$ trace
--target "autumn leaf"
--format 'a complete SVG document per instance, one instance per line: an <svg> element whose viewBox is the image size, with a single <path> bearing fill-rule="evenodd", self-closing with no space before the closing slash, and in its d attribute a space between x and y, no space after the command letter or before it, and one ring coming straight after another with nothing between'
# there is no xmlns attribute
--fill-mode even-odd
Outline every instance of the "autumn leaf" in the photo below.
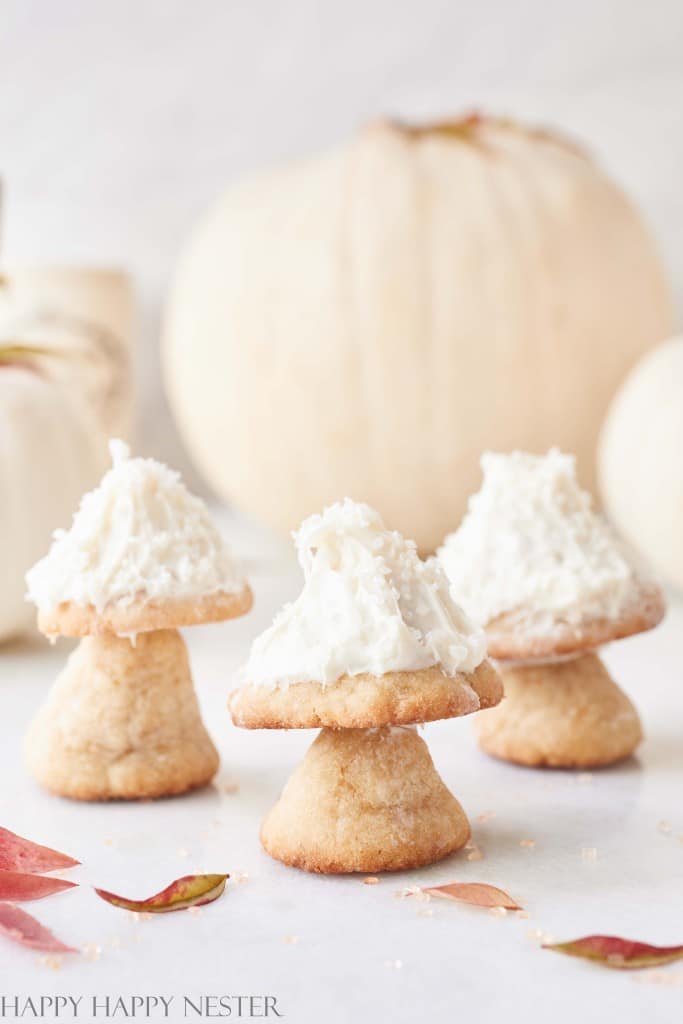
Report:
<svg viewBox="0 0 683 1024"><path fill-rule="evenodd" d="M613 936L593 935L564 943L546 944L543 948L570 956L581 957L610 968L619 969L637 969L654 967L670 963L683 958L683 945L676 946L660 947Z"/></svg>
<svg viewBox="0 0 683 1024"><path fill-rule="evenodd" d="M57 953L78 952L75 948L66 945L49 930L33 917L20 908L7 903L0 903L0 933L17 943L30 948L47 952Z"/></svg>
<svg viewBox="0 0 683 1024"><path fill-rule="evenodd" d="M207 904L217 899L223 893L229 874L201 874L184 876L176 880L159 893L142 900L131 900L98 888L94 890L102 899L116 907L136 912L159 913L171 912Z"/></svg>
<svg viewBox="0 0 683 1024"><path fill-rule="evenodd" d="M40 873L77 866L80 862L66 855L47 847L39 845L12 832L5 828L0 828L0 870L17 871L28 873Z"/></svg>
<svg viewBox="0 0 683 1024"><path fill-rule="evenodd" d="M420 892L436 897L456 901L487 908L502 908L512 910L519 910L524 909L502 889L483 883L461 883L455 882L441 886L424 888Z"/></svg>
<svg viewBox="0 0 683 1024"><path fill-rule="evenodd" d="M76 887L76 883L61 879L20 872L0 870L0 900L7 900L15 902L20 902L36 900Z"/></svg>

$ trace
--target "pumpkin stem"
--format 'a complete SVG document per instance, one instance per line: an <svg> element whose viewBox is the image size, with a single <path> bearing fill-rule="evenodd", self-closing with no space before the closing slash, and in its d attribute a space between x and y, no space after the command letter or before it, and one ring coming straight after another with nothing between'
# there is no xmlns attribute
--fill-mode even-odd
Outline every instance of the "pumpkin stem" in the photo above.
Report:
<svg viewBox="0 0 683 1024"><path fill-rule="evenodd" d="M386 118L373 123L369 127L381 127L396 131L412 138L419 139L429 136L439 136L474 144L479 144L483 141L479 131L484 127L489 126L501 131L507 131L525 136L531 139L552 143L583 157L587 155L585 149L568 137L552 129L525 125L513 118L487 115L474 110L457 118L448 118L416 124L410 123L399 118Z"/></svg>
<svg viewBox="0 0 683 1024"><path fill-rule="evenodd" d="M63 358L69 355L66 350L22 343L20 340L6 343L0 343L0 365L21 365L33 367L35 360L45 357Z"/></svg>
<svg viewBox="0 0 683 1024"><path fill-rule="evenodd" d="M473 141L479 128L485 123L494 123L495 119L487 117L476 111L473 111L457 118L443 119L435 121L429 121L419 124L410 123L401 119L390 118L383 122L386 126L410 136L419 138L430 135L440 135L467 141Z"/></svg>

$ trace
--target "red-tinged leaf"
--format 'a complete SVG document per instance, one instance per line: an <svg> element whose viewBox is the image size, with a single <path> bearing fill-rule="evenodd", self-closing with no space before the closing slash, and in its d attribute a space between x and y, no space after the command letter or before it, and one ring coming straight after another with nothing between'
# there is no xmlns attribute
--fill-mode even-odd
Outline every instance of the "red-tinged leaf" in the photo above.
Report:
<svg viewBox="0 0 683 1024"><path fill-rule="evenodd" d="M39 845L16 834L5 828L0 828L0 870L19 871L26 873L40 873L77 866L80 862L64 854L44 846Z"/></svg>
<svg viewBox="0 0 683 1024"><path fill-rule="evenodd" d="M660 947L613 936L593 935L564 943L546 944L542 948L568 955L587 959L613 969L631 969L650 968L670 963L683 958L683 945L664 947Z"/></svg>
<svg viewBox="0 0 683 1024"><path fill-rule="evenodd" d="M78 950L63 943L49 930L33 917L20 908L7 903L0 903L0 933L17 943L41 951L56 953L78 952Z"/></svg>
<svg viewBox="0 0 683 1024"><path fill-rule="evenodd" d="M61 879L19 872L0 870L0 900L8 900L14 902L20 902L36 900L76 887L76 883Z"/></svg>
<svg viewBox="0 0 683 1024"><path fill-rule="evenodd" d="M440 886L424 888L420 891L431 896L452 900L486 908L502 908L512 910L522 910L523 908L502 889L483 883L460 883L456 882Z"/></svg>
<svg viewBox="0 0 683 1024"><path fill-rule="evenodd" d="M96 888L95 892L105 901L117 907L135 912L158 913L172 912L210 903L220 897L224 890L229 874L204 874L184 876L176 880L160 892L146 899L140 900L131 900L101 889Z"/></svg>

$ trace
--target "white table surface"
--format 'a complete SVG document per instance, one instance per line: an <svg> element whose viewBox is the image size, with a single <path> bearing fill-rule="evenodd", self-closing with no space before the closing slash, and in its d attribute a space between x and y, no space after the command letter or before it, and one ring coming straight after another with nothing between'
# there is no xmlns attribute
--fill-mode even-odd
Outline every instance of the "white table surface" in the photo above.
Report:
<svg viewBox="0 0 683 1024"><path fill-rule="evenodd" d="M246 557L256 596L255 610L245 620L186 631L204 717L223 757L217 784L189 797L152 803L80 804L45 795L21 768L20 747L25 728L64 660L69 645L14 644L0 651L2 716L0 824L72 854L84 864L67 874L82 887L26 907L68 943L89 948L84 957L49 958L1 940L4 995L82 995L79 1020L92 1020L87 1004L92 996L174 995L168 1021L186 1020L181 996L274 995L286 1021L302 1022L533 1021L674 1021L683 1015L683 964L646 972L614 972L539 949L543 935L565 940L600 931L665 945L683 942L683 695L680 650L683 608L675 606L659 630L609 647L604 657L619 682L639 705L647 736L637 758L613 769L587 774L525 770L494 762L476 749L469 720L431 724L424 733L440 773L467 810L483 859L471 860L463 852L427 870L382 876L376 886L363 885L360 877L317 878L273 862L259 847L258 824L315 734L306 732L246 732L232 727L225 708L232 672L246 654L250 640L299 588L298 571L286 551L241 530L236 542ZM131 896L148 896L178 876L197 870L229 872L232 876L222 900L199 911L140 920L101 902L88 887L94 884ZM499 915L458 904L396 897L407 886L454 881L485 881L505 888L526 907L526 915Z"/></svg>

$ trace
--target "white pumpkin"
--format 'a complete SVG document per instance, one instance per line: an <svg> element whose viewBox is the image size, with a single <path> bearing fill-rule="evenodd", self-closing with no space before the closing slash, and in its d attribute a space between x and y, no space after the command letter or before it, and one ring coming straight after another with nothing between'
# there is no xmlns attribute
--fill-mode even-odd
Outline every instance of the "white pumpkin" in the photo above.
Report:
<svg viewBox="0 0 683 1024"><path fill-rule="evenodd" d="M646 349L670 333L672 318L669 291L651 240L634 208L582 152L558 138L499 121L474 118L418 130L391 123L372 125L347 145L232 187L196 231L181 262L169 302L165 336L165 369L170 400L189 450L216 490L247 512L285 531L325 504L347 495L377 507L387 522L431 550L457 522L479 478L478 459L483 448L543 451L553 445L576 452L584 486L594 487L595 442L607 404L626 371Z"/></svg>
<svg viewBox="0 0 683 1024"><path fill-rule="evenodd" d="M54 528L68 526L81 494L96 482L104 467L106 443L80 401L56 383L26 366L4 362L0 358L0 566L0 642L31 627L35 620L35 609L25 601L26 586L24 576L29 567L46 552Z"/></svg>
<svg viewBox="0 0 683 1024"><path fill-rule="evenodd" d="M600 436L599 455L600 486L606 511L615 526L659 575L683 591L683 336L670 340L645 356L631 372L611 404Z"/></svg>
<svg viewBox="0 0 683 1024"><path fill-rule="evenodd" d="M35 358L36 364L53 378L80 392L107 435L126 438L131 434L133 416L132 341L134 330L134 306L130 279L125 272L91 267L24 267L5 269L0 277L0 344L18 341L23 345L43 350L49 355ZM53 352L68 354L70 358L54 358Z"/></svg>

